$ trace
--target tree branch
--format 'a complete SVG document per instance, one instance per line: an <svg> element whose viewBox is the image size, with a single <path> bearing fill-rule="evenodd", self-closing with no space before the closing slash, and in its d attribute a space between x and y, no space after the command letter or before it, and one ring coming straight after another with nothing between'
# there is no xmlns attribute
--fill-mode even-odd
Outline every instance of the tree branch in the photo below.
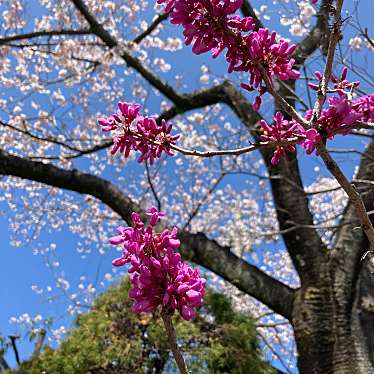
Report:
<svg viewBox="0 0 374 374"><path fill-rule="evenodd" d="M10 42L27 39L30 39L38 37L47 37L67 35L85 35L92 34L92 31L90 29L72 30L67 29L65 29L60 30L38 31L22 34L10 36L2 38L0 38L0 46L6 44Z"/></svg>
<svg viewBox="0 0 374 374"><path fill-rule="evenodd" d="M19 354L18 349L16 344L16 340L20 337L19 336L11 335L9 337L11 341L11 345L14 353L17 364L20 365L21 363Z"/></svg>
<svg viewBox="0 0 374 374"><path fill-rule="evenodd" d="M119 46L119 53L129 67L134 68L139 73L154 87L166 96L170 100L176 104L180 103L182 100L181 96L169 85L163 81L150 70L142 64L140 60L132 55L124 46L120 46L115 38L107 31L104 28L96 19L89 10L85 3L81 0L71 0L72 2L88 23L92 32L106 44L108 48L112 49Z"/></svg>
<svg viewBox="0 0 374 374"><path fill-rule="evenodd" d="M7 370L11 369L10 368L10 367L4 357L4 353L1 349L0 352L0 372Z"/></svg>
<svg viewBox="0 0 374 374"><path fill-rule="evenodd" d="M181 252L190 260L203 266L217 274L236 286L240 290L253 297L265 304L271 309L291 321L294 295L294 290L264 273L259 269L243 260L230 251L230 247L222 247L214 240L210 239L203 233L192 234L185 231L178 233L181 240Z"/></svg>
<svg viewBox="0 0 374 374"><path fill-rule="evenodd" d="M17 156L12 155L0 149L0 174L14 176L73 191L83 194L88 194L95 197L110 207L117 213L127 222L131 222L131 212L134 211L140 212L140 208L128 198L116 187L110 182L95 176L75 170L67 170L45 163L27 160Z"/></svg>
<svg viewBox="0 0 374 374"><path fill-rule="evenodd" d="M158 15L155 19L144 32L137 36L133 41L134 43L139 44L156 29L158 25L168 18L168 13L163 13L165 14Z"/></svg>
<svg viewBox="0 0 374 374"><path fill-rule="evenodd" d="M329 11L331 0L322 0L320 8L317 17L317 22L316 24L305 38L298 44L293 56L295 59L296 65L302 66L305 62L307 58L313 54L319 47L323 48L323 53L325 53L327 49L327 45L329 33L328 23Z"/></svg>

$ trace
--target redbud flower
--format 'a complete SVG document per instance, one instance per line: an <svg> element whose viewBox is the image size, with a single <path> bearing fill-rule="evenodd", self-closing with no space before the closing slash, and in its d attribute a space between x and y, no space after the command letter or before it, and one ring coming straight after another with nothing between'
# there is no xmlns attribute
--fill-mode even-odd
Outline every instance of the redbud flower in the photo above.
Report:
<svg viewBox="0 0 374 374"><path fill-rule="evenodd" d="M140 105L133 103L119 102L117 112L106 118L102 117L98 119L103 131L114 133L113 141L114 145L110 153L114 154L119 151L127 158L132 150L139 151L141 155L138 160L140 163L148 159L152 165L155 158L160 158L163 152L172 157L173 154L169 146L175 144L180 135L171 135L172 125L165 122L164 118L159 126L154 117L141 116L139 113L141 108Z"/></svg>
<svg viewBox="0 0 374 374"><path fill-rule="evenodd" d="M352 128L350 126L362 117L357 111L355 111L346 94L343 94L338 91L338 95L327 100L328 105L327 109L322 110L321 114L316 123L317 128L324 131L329 139L333 139L336 133L340 133L345 135L351 132ZM305 116L306 120L310 120L313 112L314 111L308 110Z"/></svg>
<svg viewBox="0 0 374 374"><path fill-rule="evenodd" d="M295 79L299 78L299 72L293 68L294 61L291 57L296 48L295 44L290 46L285 40L276 41L276 32L271 33L266 29L261 29L256 32L251 32L256 28L254 20L250 17L242 18L238 15L232 15L242 7L242 0L158 0L158 3L166 3L166 11L171 11L170 17L173 24L180 25L184 28L183 33L186 45L193 44L192 52L198 55L212 50L212 57L215 58L227 48L226 57L229 74L233 71L245 71L250 73L250 84L243 84L242 87L250 91L257 89L261 92L262 73L259 64L265 69L270 78L277 76L282 80ZM261 99L258 95L253 105L254 109L258 110L261 104ZM247 31L252 33L244 35Z"/></svg>
<svg viewBox="0 0 374 374"><path fill-rule="evenodd" d="M260 124L264 132L261 136L262 139L268 142L280 143L292 137L303 135L304 131L302 127L297 123L290 121L284 119L282 113L277 112L274 117L274 125L269 126L265 120L261 120ZM277 147L271 160L271 164L275 165L279 163L281 157L285 157L286 151L295 152L295 146L292 144L287 145L283 145L279 144Z"/></svg>
<svg viewBox="0 0 374 374"><path fill-rule="evenodd" d="M269 77L277 76L282 80L295 79L299 78L300 73L292 68L295 62L291 57L297 46L293 45L289 46L287 42L282 39L278 42L276 42L276 35L275 31L270 34L268 29L261 28L258 32L254 32L245 37L245 41L248 52L248 57L238 66L234 67L234 70L239 71L246 71L250 72L250 85L255 88L259 87L262 81L262 75L258 65L261 64L266 70Z"/></svg>
<svg viewBox="0 0 374 374"><path fill-rule="evenodd" d="M180 246L180 242L177 238L177 230L175 227L170 233L166 228L158 235L154 230L158 220L166 218L164 213L153 207L146 213L151 217L149 226L145 227L138 214L132 212L132 217L135 227L120 227L116 230L120 235L112 238L108 241L114 245L122 245L124 249L123 255L113 261L113 266L122 266L129 263L128 271L131 275L130 280L133 286L129 292L129 297L134 300L133 309L134 313L153 312L160 306L167 309L171 312L178 310L184 320L190 320L196 316L196 309L203 303L205 279L201 278L198 270L190 267L186 262L182 262L180 254L174 251Z"/></svg>
<svg viewBox="0 0 374 374"><path fill-rule="evenodd" d="M348 72L348 68L344 66L342 70L341 74L339 78L336 78L332 73L331 77L331 81L335 84L329 90L329 92L337 92L343 94L345 89L351 90L356 87L361 83L357 82L359 81L349 82L346 78ZM319 84L316 84L308 82L307 85L314 90L318 91L319 89ZM318 70L314 74L319 81L321 81L323 76L322 75Z"/></svg>
<svg viewBox="0 0 374 374"><path fill-rule="evenodd" d="M308 129L305 133L306 139L302 142L302 146L306 149L306 153L309 154L313 153L317 145L321 140L321 137L319 133L316 129L312 128L313 129Z"/></svg>
<svg viewBox="0 0 374 374"><path fill-rule="evenodd" d="M374 94L370 95L368 95L362 96L352 101L352 109L356 111L360 116L359 120L365 122L374 122Z"/></svg>

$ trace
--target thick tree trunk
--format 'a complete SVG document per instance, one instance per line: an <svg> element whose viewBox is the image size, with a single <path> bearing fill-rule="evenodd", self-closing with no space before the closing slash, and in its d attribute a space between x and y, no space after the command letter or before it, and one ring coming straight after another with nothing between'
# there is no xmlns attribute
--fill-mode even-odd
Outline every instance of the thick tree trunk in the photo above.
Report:
<svg viewBox="0 0 374 374"><path fill-rule="evenodd" d="M322 266L319 280L314 284L306 286L299 290L294 306L293 322L298 351L298 365L300 374L374 374L374 361L373 357L374 345L374 280L369 263L362 263L362 269L358 270L359 275L356 290L353 295L348 293L349 287L345 287L336 268L337 265L327 261Z"/></svg>

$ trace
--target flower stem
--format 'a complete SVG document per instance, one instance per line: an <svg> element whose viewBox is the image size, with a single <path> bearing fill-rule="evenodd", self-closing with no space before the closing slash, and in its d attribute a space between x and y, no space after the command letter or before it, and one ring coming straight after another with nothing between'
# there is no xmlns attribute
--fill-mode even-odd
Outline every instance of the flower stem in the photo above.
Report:
<svg viewBox="0 0 374 374"><path fill-rule="evenodd" d="M162 309L161 314L162 319L166 330L170 347L178 367L181 374L189 374L186 364L182 355L178 347L176 338L176 334L172 321L171 316L166 309Z"/></svg>

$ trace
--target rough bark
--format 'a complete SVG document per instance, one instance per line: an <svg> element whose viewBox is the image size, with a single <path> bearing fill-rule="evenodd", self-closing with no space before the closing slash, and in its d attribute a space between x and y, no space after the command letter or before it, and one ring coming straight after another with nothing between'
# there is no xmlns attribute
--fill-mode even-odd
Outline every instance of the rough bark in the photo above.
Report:
<svg viewBox="0 0 374 374"><path fill-rule="evenodd" d="M374 372L374 280L373 269L369 262L360 260L362 256L368 249L368 242L361 228L352 204L348 204L342 219L341 226L334 248L322 255L319 270L319 280L312 285L305 285L297 293L294 304L292 324L294 328L299 354L299 368L301 373L326 374L333 373L346 374L350 373L369 374ZM374 164L372 160L374 153L374 141L372 141L362 159L357 176L358 180L374 180ZM369 187L364 189L357 184L367 210L374 210L374 189Z"/></svg>

